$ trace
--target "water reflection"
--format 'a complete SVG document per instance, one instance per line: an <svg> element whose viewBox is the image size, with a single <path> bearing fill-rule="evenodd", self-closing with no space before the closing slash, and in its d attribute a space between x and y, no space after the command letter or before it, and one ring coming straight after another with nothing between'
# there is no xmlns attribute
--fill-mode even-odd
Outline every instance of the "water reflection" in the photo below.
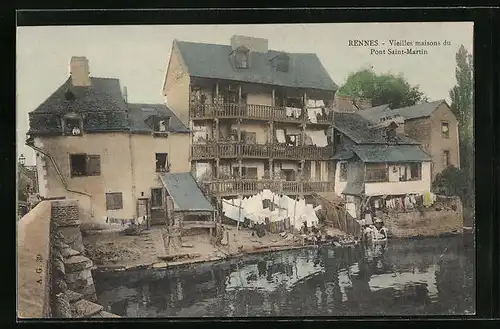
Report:
<svg viewBox="0 0 500 329"><path fill-rule="evenodd" d="M204 264L178 269L158 271L139 271L115 274L97 274L95 278L99 301L109 311L128 317L155 317L176 316L189 317L212 316L270 316L327 315L374 315L469 314L474 313L474 251L468 237L459 237L410 241L390 241L385 245L365 247L334 249L330 247L277 252L269 254L250 256L242 260L212 264Z"/></svg>

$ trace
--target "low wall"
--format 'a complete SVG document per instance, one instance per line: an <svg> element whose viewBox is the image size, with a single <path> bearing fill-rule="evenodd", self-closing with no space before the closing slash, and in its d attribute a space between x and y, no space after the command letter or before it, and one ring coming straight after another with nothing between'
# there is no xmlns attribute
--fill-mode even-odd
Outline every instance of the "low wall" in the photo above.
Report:
<svg viewBox="0 0 500 329"><path fill-rule="evenodd" d="M50 235L51 201L42 201L28 213L19 220L17 224L17 307L18 317L23 318L46 318L51 317L50 298L51 275L50 250Z"/></svg>
<svg viewBox="0 0 500 329"><path fill-rule="evenodd" d="M92 273L93 265L92 261L83 255L84 249L80 227L80 216L81 210L76 200L51 201L47 200L42 202L20 220L17 227L18 293L18 318L91 318L117 317L113 314L103 311L103 307L95 303L96 297Z"/></svg>
<svg viewBox="0 0 500 329"><path fill-rule="evenodd" d="M458 197L450 197L448 198L440 198L441 201L437 203L429 209L416 210L405 212L395 212L383 217L384 223L393 237L402 238L424 236L438 236L442 234L450 233L454 232L458 233L463 231L463 207Z"/></svg>

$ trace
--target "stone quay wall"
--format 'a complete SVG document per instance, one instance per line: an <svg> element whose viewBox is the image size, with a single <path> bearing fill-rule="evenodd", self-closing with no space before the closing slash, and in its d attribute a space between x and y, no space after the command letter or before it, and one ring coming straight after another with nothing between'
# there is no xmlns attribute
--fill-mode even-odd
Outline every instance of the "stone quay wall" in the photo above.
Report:
<svg viewBox="0 0 500 329"><path fill-rule="evenodd" d="M91 260L84 256L84 247L80 227L80 210L77 200L53 200L42 202L19 221L18 226L18 243L17 247L18 263L18 318L106 318L118 316L104 311L102 306L96 303L96 294L92 274L93 264Z"/></svg>

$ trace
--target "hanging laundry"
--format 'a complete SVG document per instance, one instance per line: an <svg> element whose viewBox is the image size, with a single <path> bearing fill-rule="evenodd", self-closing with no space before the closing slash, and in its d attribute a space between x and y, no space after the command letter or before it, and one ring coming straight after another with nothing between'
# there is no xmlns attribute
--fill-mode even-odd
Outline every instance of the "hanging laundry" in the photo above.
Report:
<svg viewBox="0 0 500 329"><path fill-rule="evenodd" d="M375 199L374 205L376 209L379 209L380 207L380 201L378 198L376 201Z"/></svg>
<svg viewBox="0 0 500 329"><path fill-rule="evenodd" d="M317 131L306 130L306 134L311 138L313 144L319 147L324 147L328 145L328 142L327 137L324 131L325 130L315 130Z"/></svg>
<svg viewBox="0 0 500 329"><path fill-rule="evenodd" d="M286 141L285 134L284 130L280 129L277 129L276 132L276 136L278 143L285 143Z"/></svg>
<svg viewBox="0 0 500 329"><path fill-rule="evenodd" d="M408 196L407 195L404 199L404 204L405 208L413 208L413 206L410 200L410 197Z"/></svg>
<svg viewBox="0 0 500 329"><path fill-rule="evenodd" d="M306 111L308 111L308 117L311 123L317 123L317 115L322 113L322 108L310 108Z"/></svg>
<svg viewBox="0 0 500 329"><path fill-rule="evenodd" d="M411 195L410 198L411 203L414 205L416 205L416 200L414 195Z"/></svg>

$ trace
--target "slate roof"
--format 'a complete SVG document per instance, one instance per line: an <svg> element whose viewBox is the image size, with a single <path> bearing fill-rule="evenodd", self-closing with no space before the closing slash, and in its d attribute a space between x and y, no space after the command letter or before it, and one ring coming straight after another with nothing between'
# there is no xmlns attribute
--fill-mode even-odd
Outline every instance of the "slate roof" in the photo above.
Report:
<svg viewBox="0 0 500 329"><path fill-rule="evenodd" d="M114 78L103 78L91 77L91 87L76 87L71 85L71 77L69 77L60 87L32 112L39 113L41 112L56 113L95 111L97 110L104 111L126 111L126 104L122 95L119 80ZM72 101L66 100L65 93L69 88L77 98Z"/></svg>
<svg viewBox="0 0 500 329"><path fill-rule="evenodd" d="M230 45L225 45L189 42L175 40L173 46L178 48L189 73L191 76L205 78L212 78L282 86L286 87L307 88L330 91L334 91L339 88L333 81L315 53L287 53L290 59L288 72L283 72L277 71L272 65L271 60L282 53L274 50L270 50L266 53L250 52L249 63L250 69L236 69L233 64L230 57L233 50Z"/></svg>
<svg viewBox="0 0 500 329"><path fill-rule="evenodd" d="M346 160L352 158L355 154L350 150L343 149L339 151L330 159L337 160Z"/></svg>
<svg viewBox="0 0 500 329"><path fill-rule="evenodd" d="M358 144L387 144L386 137L382 135L380 131L371 128L373 123L357 113L347 112L334 112L334 127L340 132L345 135ZM395 141L392 143L399 144L419 145L419 142L405 136L397 136Z"/></svg>
<svg viewBox="0 0 500 329"><path fill-rule="evenodd" d="M161 104L127 104L122 96L119 79L110 78L99 78L91 77L91 87L78 87L72 86L70 77L53 93L33 111L29 113L30 123L29 135L56 134L61 134L61 115L72 112L82 113L84 132L106 132L110 131L137 132L151 132L152 128L147 125L145 121L148 110L153 114L162 114L170 116L170 125L166 130L173 132L190 132L187 128L169 108ZM65 95L69 89L75 95L74 100L67 100Z"/></svg>
<svg viewBox="0 0 500 329"><path fill-rule="evenodd" d="M354 153L364 162L375 163L398 162L420 162L431 161L431 158L417 146L411 145L352 145L351 148Z"/></svg>
<svg viewBox="0 0 500 329"><path fill-rule="evenodd" d="M399 115L403 117L408 120L430 116L434 110L446 101L442 100L432 102L419 104L412 106L401 108L395 109L391 109L386 105L379 106L363 110L359 112L364 118L373 122L377 122L383 117L387 115Z"/></svg>
<svg viewBox="0 0 500 329"><path fill-rule="evenodd" d="M174 211L195 212L213 212L214 209L199 187L191 173L161 173L159 176L162 183L174 201Z"/></svg>
<svg viewBox="0 0 500 329"><path fill-rule="evenodd" d="M184 133L189 133L189 129L182 123L172 110L163 104L148 104L128 103L128 111L130 123L130 127L131 131L139 133L144 132L151 132L152 128L146 124L145 120L149 117L153 115L161 115L170 117L169 126L168 124L167 131L173 132Z"/></svg>

